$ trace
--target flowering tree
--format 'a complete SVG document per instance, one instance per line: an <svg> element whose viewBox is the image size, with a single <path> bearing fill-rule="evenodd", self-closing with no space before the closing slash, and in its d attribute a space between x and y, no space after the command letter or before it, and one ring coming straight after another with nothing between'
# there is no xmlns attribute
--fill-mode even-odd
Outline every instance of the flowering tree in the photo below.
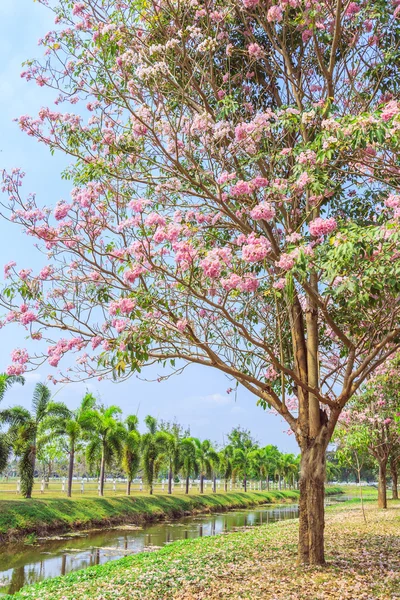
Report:
<svg viewBox="0 0 400 600"><path fill-rule="evenodd" d="M73 182L72 198L48 209L21 192L22 172L4 173L4 188L9 198L7 215L46 249L49 261L39 274L11 263L6 266L7 285L2 295L6 323L20 322L35 340L47 340L48 348L29 358L25 349L14 351L9 373L23 373L29 361L37 364L44 360L57 369L68 352L76 353L80 376L126 378L152 362L171 366L165 377L191 363L217 368L252 392L263 406L270 406L286 420L300 445L301 454L299 562L323 564L325 451L342 409L364 381L399 345L399 262L398 250L400 109L397 102L400 31L396 7L382 1L363 3L334 0L184 0L178 3L171 0L84 0L75 3L53 0L57 29L44 36L45 60L27 62L23 77L56 90L56 108L43 108L37 117L21 116L20 128L53 150L60 150L73 158L64 176ZM74 373L63 370L53 380L71 380Z"/></svg>
<svg viewBox="0 0 400 600"><path fill-rule="evenodd" d="M377 461L379 469L378 490L378 507L387 509L387 467L390 458L393 466L399 458L400 428L396 418L400 411L400 399L399 395L400 375L399 369L400 361L397 357L378 368L374 376L367 383L359 396L354 397L347 409L342 412L340 419L340 427L338 431L338 441L342 451L353 446L364 447L365 451Z"/></svg>

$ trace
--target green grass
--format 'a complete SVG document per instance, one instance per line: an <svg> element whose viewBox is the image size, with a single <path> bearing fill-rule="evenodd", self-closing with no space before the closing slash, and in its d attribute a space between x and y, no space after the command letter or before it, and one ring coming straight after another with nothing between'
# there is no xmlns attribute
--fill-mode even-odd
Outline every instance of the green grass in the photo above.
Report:
<svg viewBox="0 0 400 600"><path fill-rule="evenodd" d="M23 500L0 500L0 540L7 541L20 539L32 533L42 535L47 533L75 528L80 528L119 523L126 521L137 523L168 518L175 518L189 513L225 510L232 508L240 508L263 503L279 503L298 500L299 491L294 490L273 491L267 492L237 492L184 496L164 495L103 498L96 497L76 498L50 498ZM341 488L328 488L327 493L341 493Z"/></svg>
<svg viewBox="0 0 400 600"><path fill-rule="evenodd" d="M344 503L328 509L326 543L328 564L326 568L304 569L295 567L298 520L284 521L226 535L175 542L155 552L138 554L24 588L8 600L92 600L97 597L106 600L147 600L203 598L209 600L223 599L228 600L266 598L307 600L321 598L328 600L367 598L371 600L386 600L399 597L400 581L398 566L400 557L399 512L400 505L393 503L388 511L379 511L369 502L367 509L367 524L364 524L359 506Z"/></svg>

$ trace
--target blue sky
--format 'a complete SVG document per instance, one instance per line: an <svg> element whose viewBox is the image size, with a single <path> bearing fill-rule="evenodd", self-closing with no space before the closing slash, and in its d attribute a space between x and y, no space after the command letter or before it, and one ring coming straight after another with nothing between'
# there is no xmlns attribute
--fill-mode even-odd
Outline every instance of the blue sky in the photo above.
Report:
<svg viewBox="0 0 400 600"><path fill-rule="evenodd" d="M175 418L184 425L190 427L193 435L207 437L220 444L233 426L240 425L251 430L254 436L263 444L271 443L286 451L298 451L294 438L284 433L287 427L284 422L256 406L256 398L240 387L236 396L225 394L231 383L222 373L206 368L190 366L182 374L161 383L141 381L135 377L124 383L96 382L73 384L54 389L58 399L75 408L87 387L96 394L107 404L119 403L126 415L137 412L142 420L147 413L169 421ZM41 106L53 103L53 93L20 79L22 61L39 55L42 51L37 45L37 40L53 27L52 13L32 0L0 0L0 123L0 168L20 167L26 172L25 192L35 192L40 202L49 205L69 196L69 184L61 180L60 172L67 163L63 155L52 157L42 145L20 132L13 119L23 114L35 114ZM14 226L0 219L0 268L10 260L16 260L21 267L35 267L41 259L32 246L32 241ZM9 354L14 347L29 347L20 328L8 328L0 329L0 372L10 363ZM45 381L48 371L40 369L40 372L28 373L25 388L16 386L9 392L3 404L21 404L29 406L34 384L41 380ZM143 373L149 380L157 377L160 368Z"/></svg>

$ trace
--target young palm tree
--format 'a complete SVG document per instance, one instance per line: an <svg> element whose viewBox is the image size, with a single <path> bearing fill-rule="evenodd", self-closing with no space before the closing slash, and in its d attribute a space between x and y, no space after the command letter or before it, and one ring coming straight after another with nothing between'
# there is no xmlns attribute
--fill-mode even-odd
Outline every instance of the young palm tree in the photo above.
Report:
<svg viewBox="0 0 400 600"><path fill-rule="evenodd" d="M69 456L67 496L71 498L75 456L77 445L82 438L83 434L83 425L87 412L94 409L96 402L95 398L91 393L86 393L78 409L72 411L64 404L64 414L51 414L51 404L49 405L50 411L50 415L42 422L42 428L48 432L47 436L43 436L43 441L47 440L54 436L59 437L66 440L66 450Z"/></svg>
<svg viewBox="0 0 400 600"><path fill-rule="evenodd" d="M235 471L241 475L243 479L243 483L244 491L247 492L247 479L251 469L251 458L254 447L251 440L245 440L240 448L235 448L233 454L233 464Z"/></svg>
<svg viewBox="0 0 400 600"><path fill-rule="evenodd" d="M157 425L157 420L153 417L149 415L145 417L145 423L147 427L148 431L141 436L141 451L143 468L145 479L149 487L149 493L153 495L153 490L154 480L157 476L160 465L163 459L166 448L166 432L159 431Z"/></svg>
<svg viewBox="0 0 400 600"><path fill-rule="evenodd" d="M227 492L228 486L228 480L231 478L233 470L232 457L233 459L233 449L231 445L228 445L223 448L223 450L219 452L219 469L223 479L224 479L224 491Z"/></svg>
<svg viewBox="0 0 400 600"><path fill-rule="evenodd" d="M216 467L218 456L216 452L212 447L210 440L201 441L196 438L193 438L196 448L196 453L197 461L199 465L200 479L200 493L203 493L204 489L204 480L206 476L211 474L215 470L214 467Z"/></svg>
<svg viewBox="0 0 400 600"><path fill-rule="evenodd" d="M131 414L125 421L125 437L123 441L122 458L122 466L127 478L127 488L126 492L127 496L130 496L131 490L131 484L138 470L140 462L140 448L141 438L140 434L137 430L138 422L137 416Z"/></svg>
<svg viewBox="0 0 400 600"><path fill-rule="evenodd" d="M173 433L167 432L160 432L160 437L162 433L164 448L164 457L167 463L168 467L168 494L172 494L172 485L174 474L179 470L180 464L180 450L181 450L179 438Z"/></svg>
<svg viewBox="0 0 400 600"><path fill-rule="evenodd" d="M276 446L272 445L267 445L262 449L264 457L266 468L266 489L269 490L269 481L270 477L275 478L275 475L277 463L281 454Z"/></svg>
<svg viewBox="0 0 400 600"><path fill-rule="evenodd" d="M3 400L6 392L13 384L18 383L24 385L25 381L22 376L10 376L6 374L0 374L0 402ZM9 435L0 432L0 473L5 469L10 452L10 444Z"/></svg>
<svg viewBox="0 0 400 600"><path fill-rule="evenodd" d="M194 442L194 438L185 438L180 441L180 446L181 466L183 475L185 478L185 494L189 494L190 476L197 473L198 467L196 456L196 446Z"/></svg>
<svg viewBox="0 0 400 600"><path fill-rule="evenodd" d="M82 417L81 425L86 432L89 438L89 443L86 450L86 454L89 465L93 465L100 459L100 482L99 495L103 497L104 493L105 470L115 458L120 462L122 456L124 440L126 436L126 431L122 424L119 420L119 416L122 412L120 408L116 406L105 407L101 405L86 411Z"/></svg>
<svg viewBox="0 0 400 600"><path fill-rule="evenodd" d="M51 401L51 393L48 387L42 383L38 383L35 387L32 403L32 412L20 406L13 407L0 412L0 421L10 424L9 435L16 455L20 457L19 469L21 480L21 489L22 495L26 498L31 498L34 479L37 445L38 432L41 424L47 417L65 414L65 405Z"/></svg>

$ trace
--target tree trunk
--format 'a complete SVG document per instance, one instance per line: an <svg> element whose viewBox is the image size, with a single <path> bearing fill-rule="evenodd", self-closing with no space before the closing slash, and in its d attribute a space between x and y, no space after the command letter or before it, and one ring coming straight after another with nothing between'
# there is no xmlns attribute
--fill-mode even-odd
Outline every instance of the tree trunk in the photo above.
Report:
<svg viewBox="0 0 400 600"><path fill-rule="evenodd" d="M129 496L131 495L131 480L128 476L127 482L126 495Z"/></svg>
<svg viewBox="0 0 400 600"><path fill-rule="evenodd" d="M105 469L105 456L104 447L103 449L101 458L100 473L100 485L99 496L103 497L104 495L104 489Z"/></svg>
<svg viewBox="0 0 400 600"><path fill-rule="evenodd" d="M392 487L392 499L396 499L397 500L399 498L398 493L398 475L397 464L397 460L391 460L391 467Z"/></svg>
<svg viewBox="0 0 400 600"><path fill-rule="evenodd" d="M189 474L186 478L186 483L185 494L189 494L189 490L190 482Z"/></svg>
<svg viewBox="0 0 400 600"><path fill-rule="evenodd" d="M172 483L173 475L171 467L170 468L168 474L168 494L172 494Z"/></svg>
<svg viewBox="0 0 400 600"><path fill-rule="evenodd" d="M68 475L68 479L67 496L70 497L72 496L72 484L73 478L74 464L74 460L75 450L73 445L70 450L69 463Z"/></svg>
<svg viewBox="0 0 400 600"><path fill-rule="evenodd" d="M216 477L214 474L213 481L213 493L216 493Z"/></svg>
<svg viewBox="0 0 400 600"><path fill-rule="evenodd" d="M298 563L302 564L321 565L325 563L324 552L324 501L325 491L324 487L325 477L325 444L318 443L314 443L312 447L303 451L301 461L301 473L299 485L300 490L299 513L299 532Z"/></svg>
<svg viewBox="0 0 400 600"><path fill-rule="evenodd" d="M228 490L228 481L226 478L224 481L224 491L227 492Z"/></svg>
<svg viewBox="0 0 400 600"><path fill-rule="evenodd" d="M383 509L387 509L387 486L386 479L387 463L387 459L379 460L379 465L378 488L378 507Z"/></svg>
<svg viewBox="0 0 400 600"><path fill-rule="evenodd" d="M202 494L204 490L204 477L202 473L200 476L200 493Z"/></svg>
<svg viewBox="0 0 400 600"><path fill-rule="evenodd" d="M245 474L243 482L244 489L244 492L247 492L247 479Z"/></svg>
<svg viewBox="0 0 400 600"><path fill-rule="evenodd" d="M278 481L279 481L278 485L278 489L281 490L281 476L279 473L278 477Z"/></svg>
<svg viewBox="0 0 400 600"><path fill-rule="evenodd" d="M266 480L266 489L268 492L270 488L269 487L269 475Z"/></svg>

